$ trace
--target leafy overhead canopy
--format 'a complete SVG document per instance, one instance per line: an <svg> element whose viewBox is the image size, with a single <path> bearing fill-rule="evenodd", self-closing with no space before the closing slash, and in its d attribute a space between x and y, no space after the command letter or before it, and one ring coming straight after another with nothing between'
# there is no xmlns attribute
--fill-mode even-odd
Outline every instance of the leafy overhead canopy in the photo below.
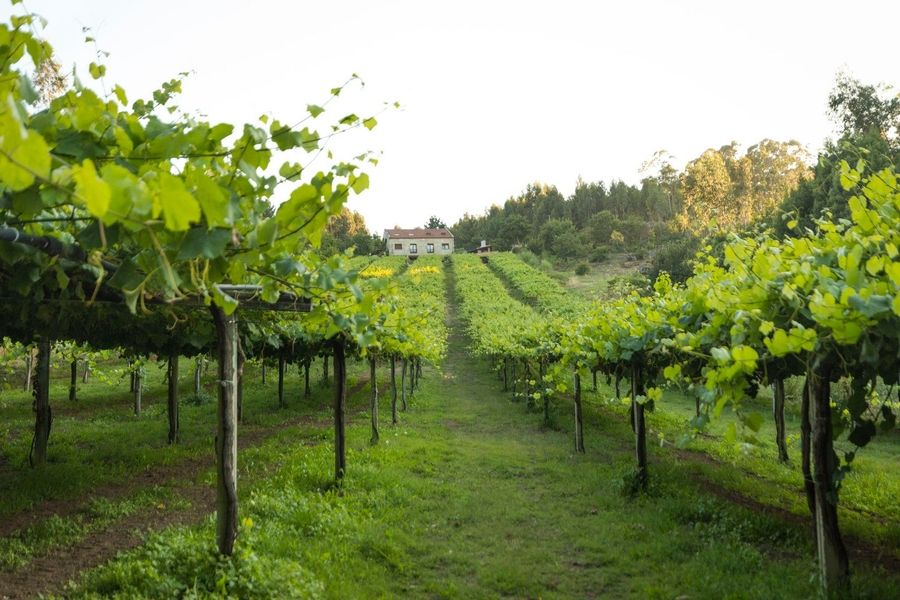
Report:
<svg viewBox="0 0 900 600"><path fill-rule="evenodd" d="M133 312L150 298L174 301L195 295L231 311L237 303L216 288L221 283L261 285L264 299L274 299L281 290L308 296L320 285L348 283L346 273L308 255L319 243L329 217L339 214L351 193L362 193L369 184L362 167L370 161L367 153L319 170L289 159L295 155L317 157L327 139L355 128L371 129L376 120L349 115L324 128L311 128L326 106L310 105L306 116L290 126L264 116L258 124L209 123L182 114L173 103L182 87L180 78L167 82L148 99L138 99L129 108L123 88L114 85L112 94L101 95L75 78L72 89L61 89L62 79L53 67L51 46L34 33L39 18L26 14L0 26L0 188L0 222L23 234L77 245L89 259L80 265L59 262L59 258L8 244L0 245L0 284L22 294L52 294L61 298L86 298L97 285L118 289ZM27 70L36 68L40 85L53 87L41 100L33 89ZM275 211L271 210L276 189L292 188ZM105 66L93 63L89 70L93 78L105 78ZM71 276L57 278L60 268ZM16 274L29 272L27 281ZM332 91L332 98L347 85Z"/></svg>

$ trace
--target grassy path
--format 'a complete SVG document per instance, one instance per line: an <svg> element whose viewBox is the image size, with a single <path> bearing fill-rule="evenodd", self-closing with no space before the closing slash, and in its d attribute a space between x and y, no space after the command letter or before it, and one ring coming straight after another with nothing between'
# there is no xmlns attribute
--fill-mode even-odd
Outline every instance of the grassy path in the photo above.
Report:
<svg viewBox="0 0 900 600"><path fill-rule="evenodd" d="M600 517L604 502L595 495L596 486L604 484L588 458L574 455L568 434L539 428L537 415L527 415L521 405L512 405L497 393L497 381L480 362L467 355L462 329L451 312L450 353L440 380L428 379L416 409L416 435L405 442L417 460L411 463L408 482L418 499L417 509L410 514L409 532L415 540L412 553L417 557L413 575L403 591L450 597L543 596L556 594L578 598L628 592L629 571L602 568L613 560L603 540L611 535L620 540L627 524Z"/></svg>
<svg viewBox="0 0 900 600"><path fill-rule="evenodd" d="M624 496L622 480L631 462L630 433L623 423L602 423L593 418L587 432L587 455L574 454L567 406L556 406L557 429L542 429L540 416L498 394L499 384L482 362L466 354L467 342L451 305L449 354L441 375L428 376L415 406L415 430L400 440L402 448L384 453L385 469L407 468L395 481L405 488L406 503L383 518L405 534L408 562L400 561L403 576L389 582L390 592L427 597L490 598L498 597L641 598L801 598L814 596L812 549L803 526L783 522L778 515L752 510L716 497L691 479L694 465L679 461L669 452L652 448L654 483L649 497L633 499ZM864 566L857 569L857 593L878 597L888 590ZM375 590L362 586L354 590L362 598Z"/></svg>

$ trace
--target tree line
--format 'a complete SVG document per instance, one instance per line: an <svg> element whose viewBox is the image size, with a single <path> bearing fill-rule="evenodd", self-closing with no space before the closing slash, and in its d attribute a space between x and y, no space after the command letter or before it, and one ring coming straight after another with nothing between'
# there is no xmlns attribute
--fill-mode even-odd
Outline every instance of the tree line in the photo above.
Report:
<svg viewBox="0 0 900 600"><path fill-rule="evenodd" d="M574 192L566 198L554 185L536 183L528 185L523 193L506 201L502 206L494 205L482 216L466 215L452 227L459 247L468 247L483 239L489 239L495 249L504 250L526 247L531 251L561 259L586 259L599 261L611 251L647 251L683 237L701 234L709 228L731 230L751 223L772 211L783 197L811 174L807 163L810 158L798 141L783 142L765 139L742 152L736 142L707 151L688 163L681 173L671 165L672 157L663 151L656 153L644 166L645 176L638 186L615 180L611 183L578 181Z"/></svg>
<svg viewBox="0 0 900 600"><path fill-rule="evenodd" d="M673 157L660 150L642 166L643 179L635 186L616 179L612 183L577 181L574 193L566 197L552 184L530 183L522 193L488 209L481 215L466 214L451 226L458 248L473 248L486 239L496 250L527 249L554 259L602 261L610 252L621 251L650 254L653 259L653 275L665 269L678 281L690 275L689 263L698 249L708 243L719 246L727 234L768 227L781 236L792 234L787 224L797 221L800 232L811 226L816 218L829 213L836 218L847 218L848 193L840 186L840 164L843 159L853 164L863 158L874 170L896 164L899 153L900 98L887 85L867 85L845 74L840 74L827 100L827 110L838 131L834 139L828 140L815 162L800 142L765 139L743 150L736 142L707 150L686 164L681 172L672 165Z"/></svg>
<svg viewBox="0 0 900 600"><path fill-rule="evenodd" d="M578 180L574 192L566 198L554 185L537 182L527 185L522 193L490 207L481 215L466 214L451 226L458 250L475 249L483 239L500 251L523 248L555 260L602 262L612 252L627 252L652 259L648 274L652 279L665 270L677 281L683 281L691 272L690 264L699 248L708 245L721 248L729 233L769 229L782 238L811 228L816 218L829 215L837 219L847 218L848 193L840 186L840 164L843 159L852 164L863 158L874 170L897 164L900 153L900 99L888 85L863 83L845 74L840 74L825 104L838 133L814 159L797 140L781 141L765 139L744 149L736 142L706 150L679 170L672 164L674 157L661 149L640 167L644 177L637 186L616 179L609 183ZM344 206L340 214L332 216L323 235L321 251L324 256L354 248L357 255L382 255L385 250L381 234L369 231L362 215ZM447 227L441 219L432 215L423 227Z"/></svg>

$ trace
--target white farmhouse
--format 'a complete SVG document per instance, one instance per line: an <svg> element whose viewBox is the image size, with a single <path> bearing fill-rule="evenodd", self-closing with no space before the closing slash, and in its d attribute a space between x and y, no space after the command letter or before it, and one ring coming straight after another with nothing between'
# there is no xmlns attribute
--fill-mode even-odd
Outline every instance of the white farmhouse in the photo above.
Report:
<svg viewBox="0 0 900 600"><path fill-rule="evenodd" d="M389 255L415 256L432 254L447 255L454 251L454 239L452 233L447 229L433 229L418 228L414 229L385 229L384 238Z"/></svg>

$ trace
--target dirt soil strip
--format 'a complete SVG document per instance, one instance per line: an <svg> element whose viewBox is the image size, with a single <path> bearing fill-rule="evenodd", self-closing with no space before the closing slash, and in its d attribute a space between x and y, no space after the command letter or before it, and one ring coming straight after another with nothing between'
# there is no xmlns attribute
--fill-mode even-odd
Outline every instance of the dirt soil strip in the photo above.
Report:
<svg viewBox="0 0 900 600"><path fill-rule="evenodd" d="M211 486L199 484L174 485L175 494L190 502L190 507L174 511L162 509L143 510L122 519L105 530L92 533L73 545L56 549L12 572L0 572L0 600L16 600L35 597L62 589L67 583L76 579L79 573L103 564L122 552L135 548L143 542L147 534L173 526L198 523L215 511L215 490ZM19 525L10 529L5 521L1 526L5 530L14 531L30 525L54 515L64 516L83 511L90 499L100 497L111 499L125 497L145 487L194 480L197 474L214 466L211 454L202 458L187 460L175 465L161 465L150 467L140 475L122 484L110 484L93 490L88 501L78 504L63 500L46 501L37 508L13 517ZM282 430L301 425L314 425L325 428L332 423L329 419L316 419L309 414L265 429L256 429L239 438L239 448L255 447ZM356 395L370 382L367 376L360 379L348 392L348 398ZM364 412L366 405L358 407L353 413Z"/></svg>
<svg viewBox="0 0 900 600"><path fill-rule="evenodd" d="M215 508L215 492L212 487L195 485L181 488L178 494L191 502L190 508L174 511L153 509L136 513L118 522L108 530L93 533L76 543L36 559L24 567L11 573L0 573L0 599L13 600L38 597L39 595L61 590L68 582L74 580L81 571L100 565L113 558L119 553L139 546L144 540L146 533L172 526L201 522Z"/></svg>
<svg viewBox="0 0 900 600"><path fill-rule="evenodd" d="M781 507L759 501L738 491L715 482L699 474L692 478L707 492L721 499L751 511L769 516L791 525L796 526L808 531L810 539L814 539L813 521L811 516L796 513ZM881 566L890 572L900 572L900 554L863 539L842 533L843 540L852 562L859 561L867 564ZM727 463L701 450L690 450L678 448L673 442L664 441L663 445L676 459L688 462L710 465L719 468L725 468L740 472L743 475L786 489L787 487L762 477L754 472ZM890 522L885 516L861 509L844 505L839 509L857 512L882 523ZM622 449L630 451L631 446L623 443ZM804 491L798 487L794 492L800 496Z"/></svg>
<svg viewBox="0 0 900 600"><path fill-rule="evenodd" d="M755 512L772 516L784 522L803 527L813 536L813 522L811 517L805 517L779 507L763 503L731 489L702 478L697 479L703 489L720 498ZM865 540L845 534L842 537L852 564L857 561L880 566L890 572L900 572L900 558L889 550L877 546Z"/></svg>
<svg viewBox="0 0 900 600"><path fill-rule="evenodd" d="M105 483L91 490L82 502L75 502L70 498L65 498L43 501L31 509L7 517L0 524L0 536L8 536L24 530L52 516L64 517L80 513L85 513L91 501L98 498L116 500L126 497L141 489L157 484L163 484L179 479L192 478L203 468L211 465L210 456L205 456L186 459L174 464L150 465L127 480ZM239 448L251 446L285 428L312 423L313 419L307 416L289 420L269 428L261 428L248 431L238 438Z"/></svg>
<svg viewBox="0 0 900 600"><path fill-rule="evenodd" d="M127 480L111 482L100 485L90 491L82 502L74 504L72 498L66 498L43 501L29 509L3 518L0 522L0 537L8 536L34 525L52 516L63 517L87 511L88 506L92 500L99 498L110 500L115 500L128 496L139 489L162 483L193 477L204 466L211 467L212 454L187 459L174 464L164 464L150 465ZM317 419L312 415L302 415L270 427L253 427L239 433L238 440L239 449L253 446L284 429L302 425L311 425L324 426L332 422L326 418ZM348 397L352 397L368 384L369 378L365 374L348 392Z"/></svg>
<svg viewBox="0 0 900 600"><path fill-rule="evenodd" d="M699 475L694 478L704 490L721 499L740 506L753 512L773 517L785 523L800 527L808 531L810 536L814 536L813 521L810 516L801 515L777 506L761 502L740 492ZM843 539L852 563L858 561L873 565L880 565L890 572L900 572L900 557L888 549L882 548L868 541L843 533ZM674 454L682 460L717 465L726 464L705 453L672 448ZM759 477L753 473L741 470L746 476Z"/></svg>
<svg viewBox="0 0 900 600"><path fill-rule="evenodd" d="M769 486L776 487L791 493L796 493L797 489L765 477L751 470L728 463L702 450L691 450L678 448L674 443L664 439L663 445L671 450L680 458L692 462L698 462L739 471L746 476L762 482ZM860 507L852 506L845 503L840 506L840 510L857 513L886 526L896 523L898 519ZM719 438L709 435L703 436L715 440Z"/></svg>

